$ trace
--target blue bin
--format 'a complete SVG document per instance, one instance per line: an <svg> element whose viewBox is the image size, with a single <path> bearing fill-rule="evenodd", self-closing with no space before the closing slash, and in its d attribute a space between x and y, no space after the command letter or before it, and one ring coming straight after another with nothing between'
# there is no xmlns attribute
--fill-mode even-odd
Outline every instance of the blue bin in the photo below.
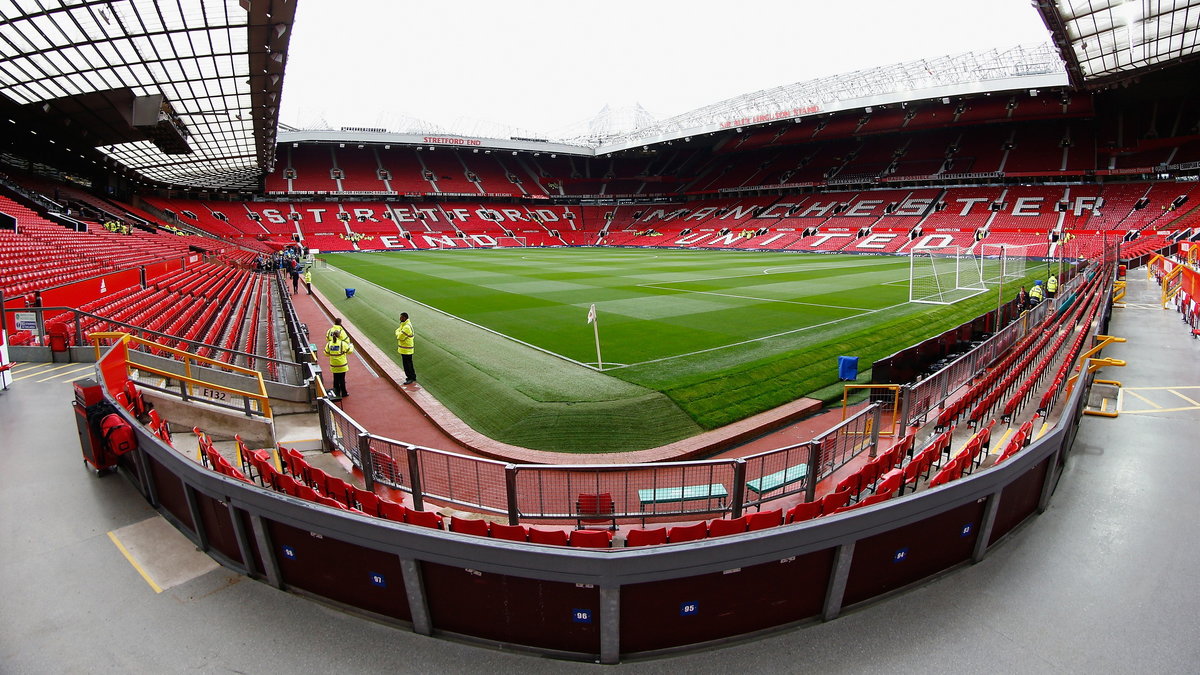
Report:
<svg viewBox="0 0 1200 675"><path fill-rule="evenodd" d="M346 298L349 299L354 297L356 289L352 288L346 288L345 290Z"/></svg>
<svg viewBox="0 0 1200 675"><path fill-rule="evenodd" d="M838 368L839 380L844 381L853 381L857 379L858 375L858 357L848 356L838 356Z"/></svg>

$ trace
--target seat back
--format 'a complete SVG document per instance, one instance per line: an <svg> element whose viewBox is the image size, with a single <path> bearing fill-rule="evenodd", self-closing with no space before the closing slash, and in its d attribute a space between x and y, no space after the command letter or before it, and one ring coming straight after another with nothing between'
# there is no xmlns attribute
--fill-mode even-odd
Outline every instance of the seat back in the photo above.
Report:
<svg viewBox="0 0 1200 675"><path fill-rule="evenodd" d="M419 511L407 509L405 515L405 522L414 525L436 529L443 529L443 519L439 514L427 511Z"/></svg>
<svg viewBox="0 0 1200 675"><path fill-rule="evenodd" d="M783 521L783 513L782 509L774 509L776 510L757 512L750 515L747 520L748 530L753 531L775 527L781 525Z"/></svg>
<svg viewBox="0 0 1200 675"><path fill-rule="evenodd" d="M826 495L821 499L822 507L822 514L830 514L840 507L848 504L851 496L849 492L835 492Z"/></svg>
<svg viewBox="0 0 1200 675"><path fill-rule="evenodd" d="M633 547L649 545L657 545L667 543L667 528L646 529L632 529L628 531L626 542L626 547Z"/></svg>
<svg viewBox="0 0 1200 675"><path fill-rule="evenodd" d="M570 542L567 533L562 530L550 530L533 527L528 527L529 541L533 543L565 546Z"/></svg>
<svg viewBox="0 0 1200 675"><path fill-rule="evenodd" d="M708 536L713 537L739 533L743 533L747 531L747 516L742 516L735 519L714 519L708 525Z"/></svg>
<svg viewBox="0 0 1200 675"><path fill-rule="evenodd" d="M703 539L707 534L707 524L702 521L691 525L670 527L667 532L668 541L671 543L676 543Z"/></svg>
<svg viewBox="0 0 1200 675"><path fill-rule="evenodd" d="M373 492L356 488L352 488L352 495L354 503L360 510L369 515L376 516L380 515L379 507L380 503L380 498Z"/></svg>
<svg viewBox="0 0 1200 675"><path fill-rule="evenodd" d="M800 522L814 518L821 515L822 502L819 500L815 501L798 503L787 512L786 523Z"/></svg>
<svg viewBox="0 0 1200 675"><path fill-rule="evenodd" d="M457 516L451 516L449 527L449 531L464 534L469 534L479 536L488 536L489 532L489 522L481 519L471 519L461 518Z"/></svg>
<svg viewBox="0 0 1200 675"><path fill-rule="evenodd" d="M569 545L573 547L596 548L609 548L611 545L611 533L603 530L576 530L571 532L569 539Z"/></svg>
<svg viewBox="0 0 1200 675"><path fill-rule="evenodd" d="M579 493L576 502L577 525L600 523L611 523L612 528L615 529L615 505L611 493L604 492L602 493Z"/></svg>
<svg viewBox="0 0 1200 675"><path fill-rule="evenodd" d="M498 523L492 523L489 529L489 535L493 538L512 541L524 542L528 540L529 536L527 528L521 525L509 525Z"/></svg>
<svg viewBox="0 0 1200 675"><path fill-rule="evenodd" d="M379 504L379 515L388 520L395 522L405 522L405 517L407 510L403 505L380 497Z"/></svg>

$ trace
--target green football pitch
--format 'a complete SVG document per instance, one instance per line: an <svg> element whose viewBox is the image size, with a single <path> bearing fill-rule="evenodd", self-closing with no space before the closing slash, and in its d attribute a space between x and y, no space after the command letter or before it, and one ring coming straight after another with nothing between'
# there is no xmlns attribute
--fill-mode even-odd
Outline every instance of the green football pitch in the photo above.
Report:
<svg viewBox="0 0 1200 675"><path fill-rule="evenodd" d="M317 268L314 281L345 315L388 353L395 353L392 333L400 310L410 313L418 335L417 364L419 382L477 430L505 442L541 449L583 452L648 448L720 426L837 384L837 355L859 356L860 367L995 307L996 293L985 293L949 306L908 303L908 257L590 248L466 250L322 255L329 267ZM598 317L595 327L586 320L593 303ZM594 329L598 329L602 365L598 362ZM343 288L356 288L355 298L347 300Z"/></svg>

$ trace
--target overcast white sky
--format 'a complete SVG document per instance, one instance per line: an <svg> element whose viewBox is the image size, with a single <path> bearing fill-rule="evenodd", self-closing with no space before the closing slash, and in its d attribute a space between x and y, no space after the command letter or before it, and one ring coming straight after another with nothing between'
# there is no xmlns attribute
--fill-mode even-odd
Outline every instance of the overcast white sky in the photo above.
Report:
<svg viewBox="0 0 1200 675"><path fill-rule="evenodd" d="M802 0L607 0L601 3L588 0L302 0L298 5L284 85L280 120L303 128L353 126L401 128L409 117L468 134L477 119L523 129L537 135L553 135L593 118L605 104L624 107L638 102L660 120L741 94L810 79L909 60L1046 42L1049 35L1029 0L853 0L849 2Z"/></svg>

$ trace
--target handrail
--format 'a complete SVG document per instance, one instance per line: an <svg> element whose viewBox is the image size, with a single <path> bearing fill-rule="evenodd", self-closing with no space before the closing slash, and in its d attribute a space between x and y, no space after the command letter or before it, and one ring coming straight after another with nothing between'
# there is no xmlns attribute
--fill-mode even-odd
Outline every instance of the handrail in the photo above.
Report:
<svg viewBox="0 0 1200 675"><path fill-rule="evenodd" d="M161 344L123 332L96 332L88 335L95 349L97 361L101 356L101 340L115 339L127 344L131 343L163 350L176 356L183 362L185 374L181 375L136 363L127 358L126 367L153 374L158 376L183 382L190 386L196 385L234 395L258 402L263 415L269 419L273 418L265 383L260 372L255 370L220 361ZM246 375L252 377L259 387L257 392L246 391L209 382L193 377L191 366L193 361Z"/></svg>

